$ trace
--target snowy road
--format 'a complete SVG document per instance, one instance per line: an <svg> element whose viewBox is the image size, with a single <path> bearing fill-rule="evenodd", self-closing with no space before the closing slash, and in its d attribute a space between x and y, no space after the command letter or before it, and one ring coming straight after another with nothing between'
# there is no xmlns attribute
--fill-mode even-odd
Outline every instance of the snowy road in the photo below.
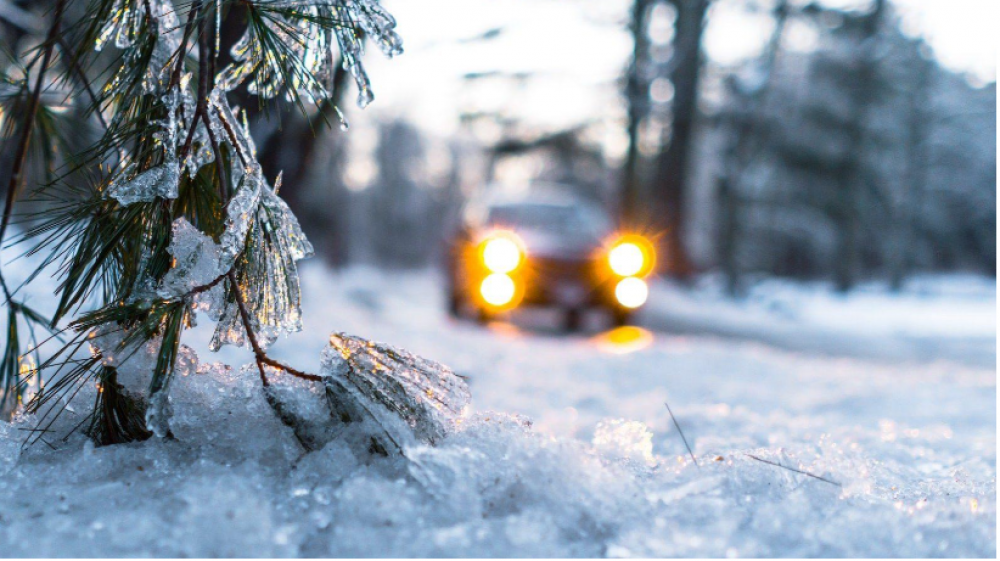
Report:
<svg viewBox="0 0 1000 561"><path fill-rule="evenodd" d="M90 449L78 438L59 451L33 449L14 464L13 430L0 435L0 477L0 521L0 552L92 555L240 555L871 556L996 556L996 370L973 361L869 360L781 350L759 342L628 329L606 333L595 324L587 333L567 336L548 328L544 312L484 328L445 317L438 284L430 274L384 275L358 269L334 276L315 266L304 270L304 332L276 344L271 354L314 372L330 331L340 330L401 346L447 364L471 380L474 413L466 429L438 448L414 452L408 465L362 458L336 442L304 458L264 405L251 373L234 372L219 381L203 374L180 379L175 390L175 441ZM245 364L247 354L228 349L213 358L195 339L207 340L207 321L186 338L203 359ZM701 465L693 465L663 403L669 402ZM798 475L756 460L749 455L814 473L835 483ZM530 430L504 414L520 414L534 421ZM31 550L22 536L47 530Z"/></svg>

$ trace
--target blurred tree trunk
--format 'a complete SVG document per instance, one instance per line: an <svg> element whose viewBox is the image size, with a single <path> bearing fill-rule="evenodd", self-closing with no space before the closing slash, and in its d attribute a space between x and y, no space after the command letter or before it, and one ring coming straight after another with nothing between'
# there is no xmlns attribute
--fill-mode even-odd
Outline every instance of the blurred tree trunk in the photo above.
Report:
<svg viewBox="0 0 1000 561"><path fill-rule="evenodd" d="M861 197L871 179L865 164L866 120L870 106L874 100L877 59L877 34L886 6L886 0L875 0L873 9L865 18L862 30L857 76L851 102L853 107L846 129L848 152L836 178L840 193L838 213L838 236L834 270L834 282L838 291L845 292L851 289L857 281L861 250Z"/></svg>
<svg viewBox="0 0 1000 561"><path fill-rule="evenodd" d="M666 148L659 156L656 166L653 190L656 197L655 206L664 235L662 247L663 261L666 265L664 272L680 278L686 278L693 273L692 266L685 244L685 205L687 200L686 191L689 187L692 165L691 156L698 106L697 102L701 69L701 44L706 14L710 0L670 0L676 11L674 46L674 57L669 77L674 89L671 124L669 138L665 141Z"/></svg>
<svg viewBox="0 0 1000 561"><path fill-rule="evenodd" d="M928 137L928 117L924 109L929 99L931 63L919 56L915 61L915 82L909 96L908 130L906 152L907 166L904 188L904 198L897 226L898 240L894 254L890 256L890 285L893 291L900 291L905 280L911 273L915 264L916 245L915 241L924 199L928 155L926 149Z"/></svg>
<svg viewBox="0 0 1000 561"><path fill-rule="evenodd" d="M650 104L648 87L647 62L649 45L648 28L648 19L652 0L634 0L630 25L633 42L633 53L627 76L625 96L628 107L628 147L623 172L621 191L621 211L627 224L633 225L640 219L638 215L642 197L639 170L640 157L638 144L639 130L642 121L648 113Z"/></svg>
<svg viewBox="0 0 1000 561"><path fill-rule="evenodd" d="M780 49L788 14L788 0L778 0L773 10L774 27L766 49L762 54L760 72L764 73L764 81L758 88L755 84L745 95L737 86L734 101L743 104L745 108L735 107L730 114L732 119L730 136L724 157L723 172L718 179L717 190L720 213L720 224L718 246L720 265L725 276L727 293L732 297L742 292L742 277L738 258L739 238L744 234L741 219L744 191L741 187L741 179L748 166L767 143L767 100L773 82L774 66Z"/></svg>

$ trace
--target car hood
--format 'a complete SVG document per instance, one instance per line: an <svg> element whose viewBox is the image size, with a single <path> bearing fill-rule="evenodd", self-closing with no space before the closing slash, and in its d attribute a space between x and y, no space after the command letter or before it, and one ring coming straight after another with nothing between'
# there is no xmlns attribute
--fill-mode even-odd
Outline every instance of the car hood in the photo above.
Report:
<svg viewBox="0 0 1000 561"><path fill-rule="evenodd" d="M543 258L573 260L588 260L600 246L600 241L587 236L554 235L549 233L533 231L517 231L518 235L524 243L529 258Z"/></svg>

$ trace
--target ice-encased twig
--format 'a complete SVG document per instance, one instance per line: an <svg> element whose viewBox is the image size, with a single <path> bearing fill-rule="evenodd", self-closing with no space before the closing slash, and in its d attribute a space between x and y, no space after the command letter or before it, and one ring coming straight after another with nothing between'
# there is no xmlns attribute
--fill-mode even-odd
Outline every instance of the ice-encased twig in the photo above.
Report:
<svg viewBox="0 0 1000 561"><path fill-rule="evenodd" d="M170 0L145 0L141 2L129 2L125 0L116 0L107 24L101 31L94 46L95 50L100 51L111 41L119 49L129 49L133 47L136 39L142 32L144 21L147 17L154 23L155 35L155 43L148 62L147 72L143 82L143 92L152 93L168 82L170 73L170 63L174 55L179 49L181 41L180 26L176 8Z"/></svg>
<svg viewBox="0 0 1000 561"><path fill-rule="evenodd" d="M296 261L313 255L313 248L306 238L294 214L266 183L259 173L255 171L244 176L241 186L230 205L230 218L221 240L224 269L228 270L239 255L245 255L243 273L239 275L241 292L245 295L251 325L262 348L267 348L280 333L301 331L300 288ZM245 328L234 297L230 298L221 314L220 320L210 345L211 349L216 350L224 344L246 345Z"/></svg>
<svg viewBox="0 0 1000 561"><path fill-rule="evenodd" d="M470 399L469 389L464 379L445 366L393 347L342 333L336 333L330 336L330 344L323 354L322 373L328 394L337 405L344 408L353 417L370 418L383 432L388 444L402 453L409 446L420 443L434 444L451 432L461 420Z"/></svg>

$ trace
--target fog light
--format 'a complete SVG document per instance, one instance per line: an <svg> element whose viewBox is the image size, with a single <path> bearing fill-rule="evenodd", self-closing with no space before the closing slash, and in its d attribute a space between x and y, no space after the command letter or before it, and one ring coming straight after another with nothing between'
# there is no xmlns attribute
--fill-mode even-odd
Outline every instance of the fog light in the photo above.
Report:
<svg viewBox="0 0 1000 561"><path fill-rule="evenodd" d="M480 292L485 302L493 306L503 306L510 303L514 299L516 292L516 287L514 282L507 274L495 273L486 277L482 282L480 286Z"/></svg>
<svg viewBox="0 0 1000 561"><path fill-rule="evenodd" d="M629 277L618 282L615 289L615 295L618 302L623 306L627 308L637 308L645 303L648 297L648 286L643 280L633 277Z"/></svg>

